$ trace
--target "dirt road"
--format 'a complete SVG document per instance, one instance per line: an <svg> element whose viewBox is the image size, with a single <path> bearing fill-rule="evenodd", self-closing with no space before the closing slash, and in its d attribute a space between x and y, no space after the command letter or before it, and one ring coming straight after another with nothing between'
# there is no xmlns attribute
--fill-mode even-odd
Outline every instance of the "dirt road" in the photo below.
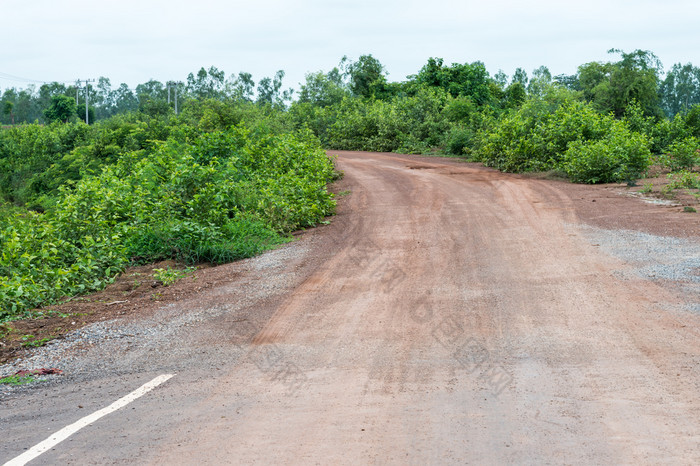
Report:
<svg viewBox="0 0 700 466"><path fill-rule="evenodd" d="M172 337L100 349L99 343L72 357L63 370L77 372L85 361L100 365L100 372L17 393L3 401L1 459L10 459L76 419L106 405L159 373L176 373L171 380L131 405L95 423L36 459L36 464L68 463L241 464L700 464L700 314L697 309L697 273L669 277L639 273L653 257L627 257L611 239L619 233L599 226L637 226L649 233L683 233L690 238L677 247L696 251L698 220L601 190L511 176L452 160L344 152L337 162L346 175L343 186L347 190L337 219L284 249L232 268L230 283L154 314ZM645 245L664 240L647 234Z"/></svg>

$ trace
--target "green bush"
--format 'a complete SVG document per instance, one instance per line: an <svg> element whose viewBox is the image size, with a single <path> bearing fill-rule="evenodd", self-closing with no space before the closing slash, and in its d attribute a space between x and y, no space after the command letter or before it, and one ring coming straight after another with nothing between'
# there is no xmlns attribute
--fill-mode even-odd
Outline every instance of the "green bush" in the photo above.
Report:
<svg viewBox="0 0 700 466"><path fill-rule="evenodd" d="M700 138L700 104L694 104L683 117L686 127L690 135L697 138Z"/></svg>
<svg viewBox="0 0 700 466"><path fill-rule="evenodd" d="M614 121L610 116L599 115L589 104L576 101L565 101L553 108L547 100L530 100L519 109L511 112L496 120L493 125L481 131L478 144L479 148L475 158L497 169L511 172L544 171L556 168L561 161L567 149L572 142L599 139L608 132Z"/></svg>
<svg viewBox="0 0 700 466"><path fill-rule="evenodd" d="M571 143L568 148L560 165L572 181L586 183L632 182L645 174L651 163L651 154L649 150L649 142L646 136L638 133L631 132L623 122L615 122L603 138L595 140L578 140Z"/></svg>
<svg viewBox="0 0 700 466"><path fill-rule="evenodd" d="M454 126L447 134L445 142L445 153L453 155L466 155L468 149L472 146L474 138L474 131L466 127Z"/></svg>
<svg viewBox="0 0 700 466"><path fill-rule="evenodd" d="M101 288L128 264L172 258L192 264L203 261L221 263L253 255L286 240L283 235L293 230L315 224L334 211L335 202L325 186L336 176L332 162L309 131L296 135L275 133L259 124L254 130L238 127L202 135L190 144L173 139L155 144L153 152L136 151L123 154L115 164L104 166L98 175L85 174L71 186L61 186L52 208L42 215L9 207L0 209L0 320L19 315L26 310L70 296Z"/></svg>
<svg viewBox="0 0 700 466"><path fill-rule="evenodd" d="M694 137L687 137L681 140L677 140L670 144L668 149L669 153L664 159L665 165L669 167L672 171L683 170L691 170L698 162L700 147L700 141Z"/></svg>
<svg viewBox="0 0 700 466"><path fill-rule="evenodd" d="M476 145L478 149L474 158L500 170L514 172L560 170L566 172L572 181L590 183L621 181L632 182L645 174L650 164L649 140L647 136L631 131L626 121L615 120L612 116L599 114L590 104L573 100L562 99L557 106L546 100L530 100L519 109L506 114L478 133Z"/></svg>
<svg viewBox="0 0 700 466"><path fill-rule="evenodd" d="M5 200L40 211L51 207L59 186L73 183L90 173L97 173L101 167L115 163L125 153L135 151L149 153L155 149L158 141L163 141L170 137L171 130L178 128L178 135L185 133L192 136L192 130L168 118L152 118L142 114L133 113L116 116L89 126L81 122L59 123L43 126L36 124L15 126L8 130L0 131L0 196Z"/></svg>
<svg viewBox="0 0 700 466"><path fill-rule="evenodd" d="M670 181L666 188L669 191L676 189L693 189L700 190L700 174L687 171L688 170L682 170L675 173L670 173L668 177Z"/></svg>
<svg viewBox="0 0 700 466"><path fill-rule="evenodd" d="M668 151L671 144L675 141L683 139L691 135L683 115L677 114L672 120L666 119L661 119L649 129L649 135L651 139L651 151L655 154L660 154Z"/></svg>
<svg viewBox="0 0 700 466"><path fill-rule="evenodd" d="M296 118L311 118L317 116L324 119L329 126L323 127L317 126L318 120L309 124L317 135L321 136L330 148L347 150L392 151L415 153L421 153L444 144L445 136L452 126L443 113L445 107L452 99L445 91L439 88L420 87L411 95L399 95L387 100L363 100L345 97L339 105L324 108L323 111L315 112L300 106L294 112ZM450 115L457 119L463 110L455 107Z"/></svg>

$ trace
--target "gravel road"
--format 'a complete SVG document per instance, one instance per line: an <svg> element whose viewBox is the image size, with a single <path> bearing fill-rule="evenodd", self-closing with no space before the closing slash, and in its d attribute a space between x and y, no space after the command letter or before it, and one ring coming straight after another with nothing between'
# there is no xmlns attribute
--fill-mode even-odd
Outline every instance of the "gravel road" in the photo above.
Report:
<svg viewBox="0 0 700 466"><path fill-rule="evenodd" d="M306 232L299 240L264 255L217 269L231 279L205 292L138 317L92 324L0 369L0 376L38 367L58 367L65 372L30 386L0 388L0 462L12 459L60 429L118 399L161 373L176 376L131 404L91 424L36 459L35 464L700 464L700 242L698 217L616 193L612 187L587 187L510 175L449 159L338 151L338 165L346 174L337 189L347 191L331 224Z"/></svg>

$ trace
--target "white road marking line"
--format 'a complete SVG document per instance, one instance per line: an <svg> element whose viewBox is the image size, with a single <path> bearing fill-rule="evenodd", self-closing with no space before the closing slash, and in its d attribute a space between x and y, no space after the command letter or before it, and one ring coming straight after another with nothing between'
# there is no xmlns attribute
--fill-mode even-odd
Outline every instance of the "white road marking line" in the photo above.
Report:
<svg viewBox="0 0 700 466"><path fill-rule="evenodd" d="M22 466L52 448L72 435L84 427L89 425L101 418L127 405L173 377L176 374L164 374L157 377L149 382L108 406L87 416L64 428L52 435L48 438L22 454L4 464L4 466Z"/></svg>

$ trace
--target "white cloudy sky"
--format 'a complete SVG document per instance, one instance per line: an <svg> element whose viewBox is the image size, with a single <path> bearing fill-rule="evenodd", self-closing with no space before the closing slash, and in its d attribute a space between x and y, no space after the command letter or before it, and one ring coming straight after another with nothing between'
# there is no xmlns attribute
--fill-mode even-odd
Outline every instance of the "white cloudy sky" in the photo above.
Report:
<svg viewBox="0 0 700 466"><path fill-rule="evenodd" d="M430 56L445 58L445 63L483 61L492 75L502 68L510 76L517 66L529 71L546 64L554 74L573 74L579 64L616 58L605 53L609 48L653 50L667 69L676 62L700 64L700 3L696 0L593 0L569 2L564 0L486 0L474 1L418 0L297 0L193 0L0 0L2 40L0 44L0 76L10 75L44 81L70 81L108 76L115 87L123 81L132 86L150 80L184 80L189 72L213 65L229 74L241 71L251 72L256 81L281 69L286 70L285 87L298 87L306 72L332 69L344 54L353 59L369 52L384 64L391 80L400 81L417 72ZM2 78L0 88L25 86L29 83Z"/></svg>

